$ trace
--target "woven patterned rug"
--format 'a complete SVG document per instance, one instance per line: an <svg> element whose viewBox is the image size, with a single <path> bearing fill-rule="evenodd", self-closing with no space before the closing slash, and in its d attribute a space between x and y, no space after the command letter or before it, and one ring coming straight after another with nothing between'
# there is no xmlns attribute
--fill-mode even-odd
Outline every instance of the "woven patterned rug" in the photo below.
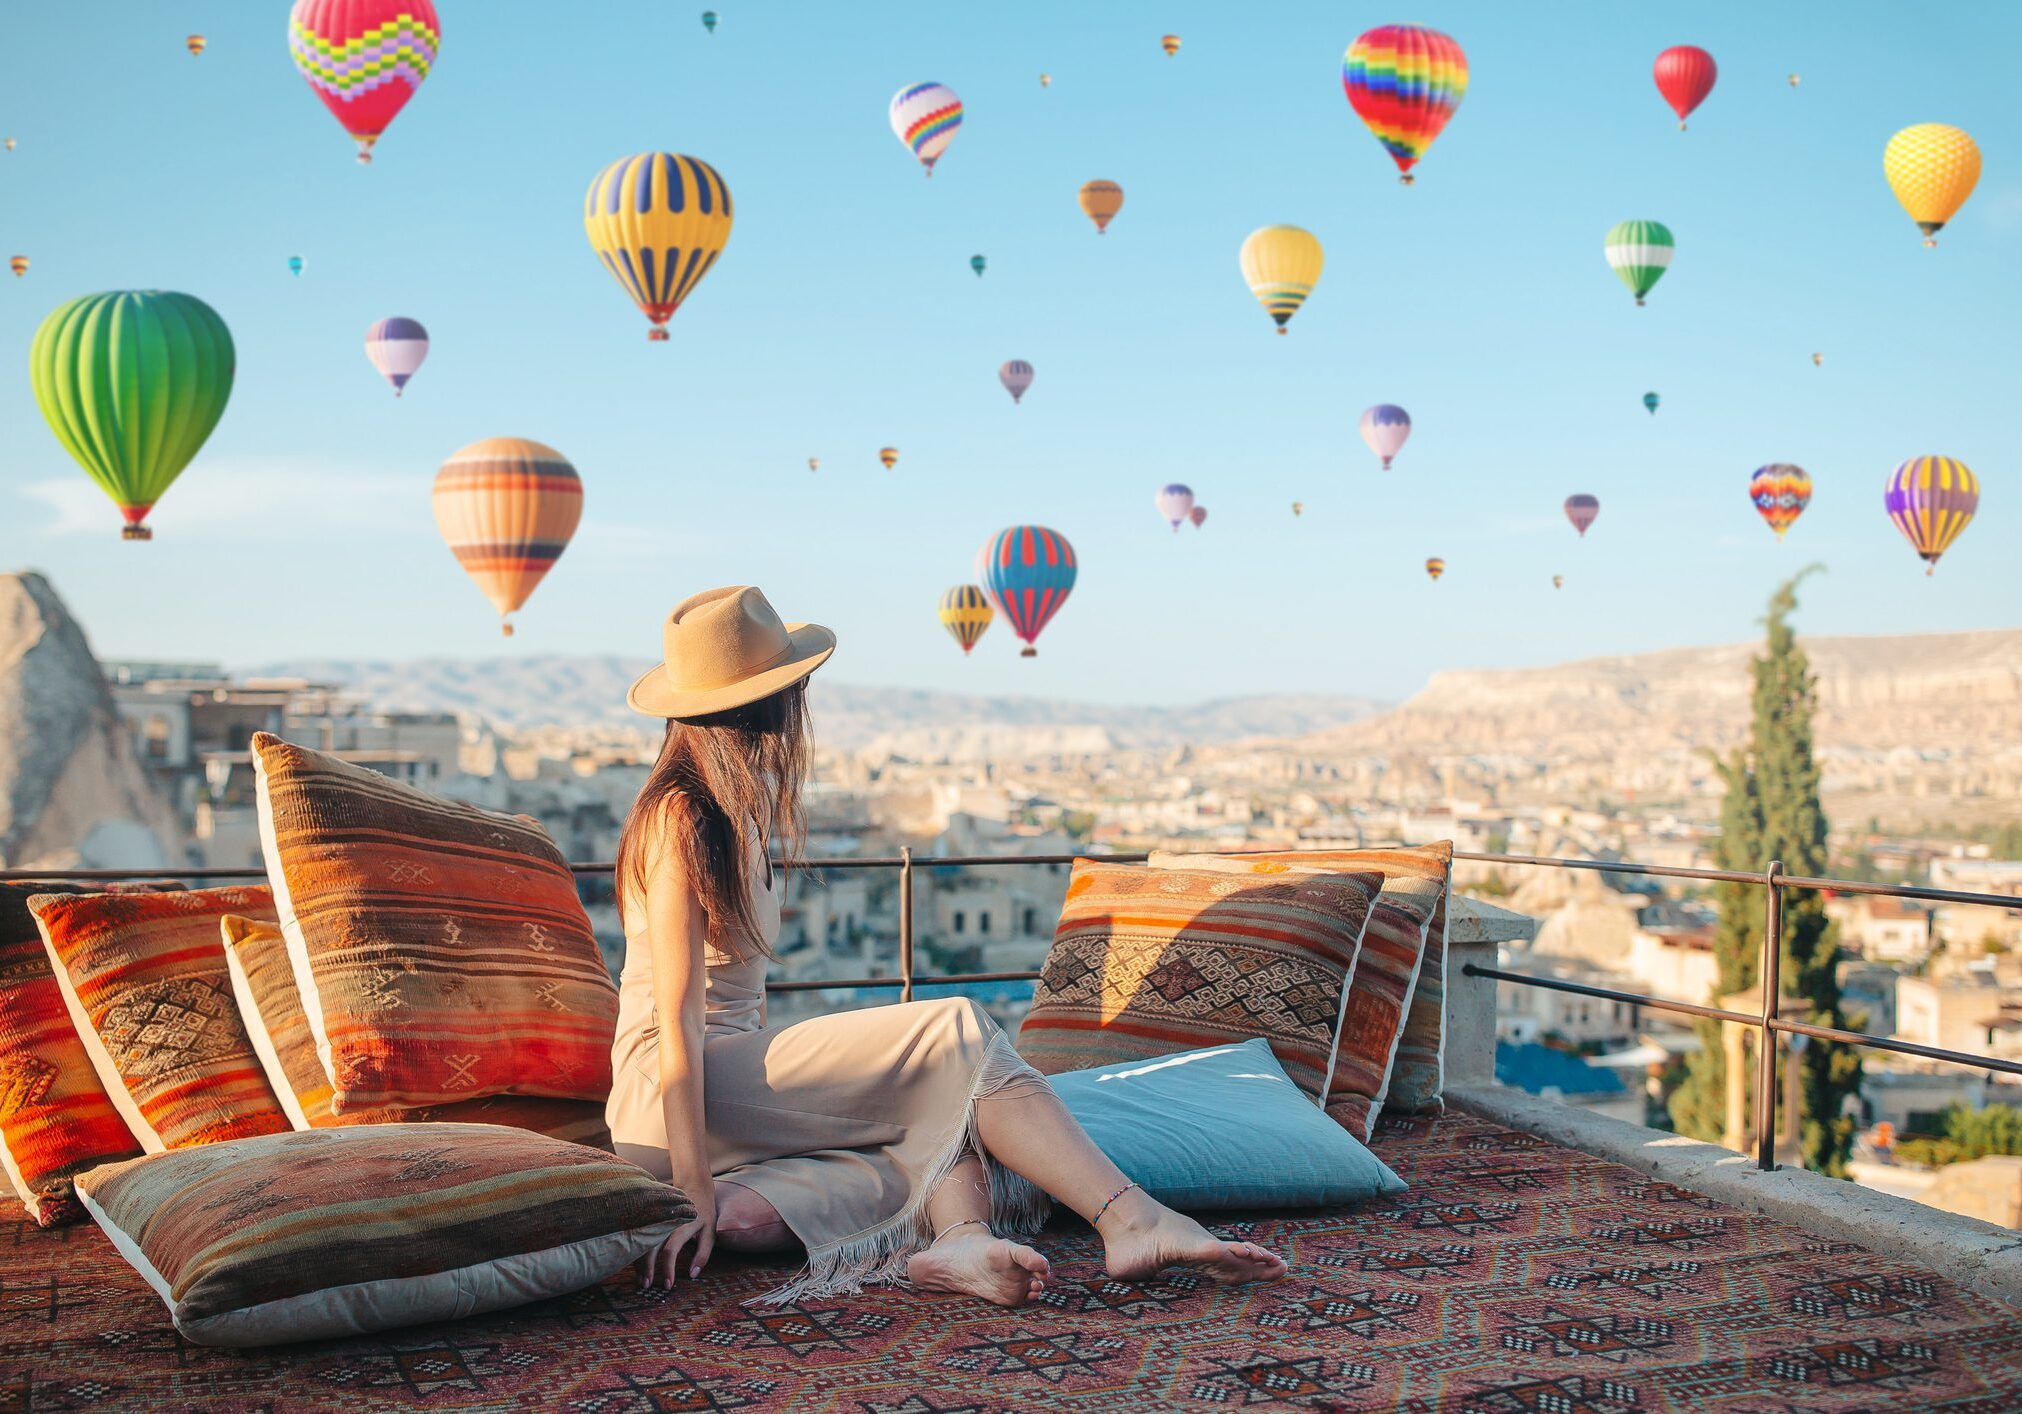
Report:
<svg viewBox="0 0 2022 1414"><path fill-rule="evenodd" d="M780 1269L727 1262L699 1285L648 1297L625 1282L506 1315L345 1342L253 1353L211 1352L181 1342L150 1292L90 1227L51 1235L20 1224L0 1230L0 1410L559 1410L598 1414L701 1410L837 1410L860 1414L994 1414L1004 1410L1389 1409L1604 1414L1707 1409L1730 1411L1937 1409L2004 1414L2022 1408L2022 1325L2011 1310L1930 1273L1733 1209L1524 1134L1458 1116L1381 1131L1376 1146L1412 1188L1358 1212L1239 1218L1217 1226L1287 1254L1292 1275L1276 1287L1221 1290L1182 1272L1143 1285L1105 1281L1087 1229L1061 1226L1044 1240L1059 1279L1042 1304L1015 1312L901 1291L767 1312L738 1303L777 1282Z"/></svg>

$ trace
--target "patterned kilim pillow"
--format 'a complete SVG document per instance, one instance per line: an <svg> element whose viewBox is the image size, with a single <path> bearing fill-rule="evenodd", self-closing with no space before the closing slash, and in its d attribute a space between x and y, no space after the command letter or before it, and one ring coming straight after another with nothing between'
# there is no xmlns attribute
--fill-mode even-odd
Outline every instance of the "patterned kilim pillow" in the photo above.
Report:
<svg viewBox="0 0 2022 1414"><path fill-rule="evenodd" d="M1361 1140L1369 1139L1400 1046L1410 1002L1423 960L1429 924L1443 908L1447 882L1444 872L1435 875L1388 871L1374 905L1351 981L1349 998L1326 1101L1327 1112ZM1308 867L1309 858L1289 856L1208 856L1156 853L1149 862L1154 869L1195 868L1252 875L1331 873L1339 869ZM1451 845L1428 846L1426 855L1450 863Z"/></svg>
<svg viewBox="0 0 2022 1414"><path fill-rule="evenodd" d="M219 936L219 919L227 913L272 917L272 898L265 887L234 887L149 894L38 894L29 900L73 1023L112 1104L149 1153L280 1131L290 1127L240 1021Z"/></svg>
<svg viewBox="0 0 2022 1414"><path fill-rule="evenodd" d="M78 1036L27 902L33 893L46 891L51 884L0 884L0 1157L15 1192L38 1225L55 1226L83 1218L71 1185L75 1175L105 1162L136 1156L143 1151L107 1094Z"/></svg>
<svg viewBox="0 0 2022 1414"><path fill-rule="evenodd" d="M505 1093L603 1101L609 1092L617 997L564 859L536 822L424 794L368 770L262 733L253 738L263 850L305 1015L332 1086L330 1108L337 1114L389 1105L432 1105Z"/></svg>
<svg viewBox="0 0 2022 1414"><path fill-rule="evenodd" d="M1308 868L1351 871L1379 870L1386 880L1409 878L1440 881L1439 902L1428 927L1424 953L1388 1083L1380 1099L1382 1109L1399 1113L1436 1112L1442 1109L1447 916L1453 842L1445 841L1431 845L1308 853L1262 854L1247 858L1289 863Z"/></svg>
<svg viewBox="0 0 2022 1414"><path fill-rule="evenodd" d="M296 1129L332 1127L363 1123L426 1122L494 1123L508 1125L609 1150L610 1140L601 1102L504 1095L419 1108L384 1107L334 1115L329 1108L331 1082L322 1068L296 986L284 935L275 923L226 916L221 925L228 966L241 1017L281 1104Z"/></svg>
<svg viewBox="0 0 2022 1414"><path fill-rule="evenodd" d="M288 1132L106 1165L79 1179L79 1194L112 1243L162 1297L181 1336L199 1345L252 1346L330 1338L488 1312L595 1285L657 1246L696 1211L682 1193L623 1161L574 1144L493 1125L399 1124Z"/></svg>
<svg viewBox="0 0 2022 1414"><path fill-rule="evenodd" d="M1158 1056L1261 1037L1267 1040L1292 1081L1316 1099L1323 1093L1344 997L1381 876L1341 873L1262 880L1211 871L1156 870L1084 859L1076 863L1055 938L1018 1039L1018 1050L1041 1072L1054 1073Z"/></svg>

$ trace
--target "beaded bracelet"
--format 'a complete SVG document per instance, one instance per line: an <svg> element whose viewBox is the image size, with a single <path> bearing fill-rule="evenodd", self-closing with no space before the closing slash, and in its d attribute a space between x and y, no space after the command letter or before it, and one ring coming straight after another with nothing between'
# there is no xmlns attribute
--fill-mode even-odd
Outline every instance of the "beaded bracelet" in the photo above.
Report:
<svg viewBox="0 0 2022 1414"><path fill-rule="evenodd" d="M1139 1188L1139 1184L1133 1181L1128 1183L1110 1196L1101 1206L1093 1217L1089 1220L1091 1227L1095 1226L1114 1203L1131 1190Z"/></svg>

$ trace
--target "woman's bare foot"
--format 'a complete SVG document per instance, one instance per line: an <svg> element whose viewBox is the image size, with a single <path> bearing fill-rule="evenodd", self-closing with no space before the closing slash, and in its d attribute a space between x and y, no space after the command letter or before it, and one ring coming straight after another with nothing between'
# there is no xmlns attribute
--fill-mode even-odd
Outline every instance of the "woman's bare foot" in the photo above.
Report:
<svg viewBox="0 0 2022 1414"><path fill-rule="evenodd" d="M1287 1273L1284 1260L1255 1243L1222 1241L1191 1218L1167 1208L1135 1190L1111 1208L1099 1230L1105 1242L1105 1268L1112 1277L1140 1281L1170 1266L1184 1266L1201 1271L1220 1284L1278 1281Z"/></svg>
<svg viewBox="0 0 2022 1414"><path fill-rule="evenodd" d="M993 1236L982 1227L964 1227L949 1234L908 1261L909 1281L924 1289L966 1294L999 1306L1018 1307L1040 1297L1051 1270L1046 1258L1032 1248Z"/></svg>

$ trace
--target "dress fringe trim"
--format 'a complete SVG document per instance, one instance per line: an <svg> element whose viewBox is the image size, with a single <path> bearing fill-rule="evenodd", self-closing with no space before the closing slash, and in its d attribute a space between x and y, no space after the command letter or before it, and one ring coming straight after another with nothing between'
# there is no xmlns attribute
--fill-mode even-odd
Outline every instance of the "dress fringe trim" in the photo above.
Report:
<svg viewBox="0 0 2022 1414"><path fill-rule="evenodd" d="M906 1284L909 1259L929 1246L933 1235L926 1207L931 1197L965 1156L973 1153L982 1159L990 1186L991 1228L997 1235L1027 1237L1037 1233L1051 1212L1051 1200L1028 1180L1008 1170L989 1155L976 1130L976 1100L1047 1084L1018 1053L1009 1037L1001 1031L992 1036L975 1073L964 1114L921 1177L908 1204L895 1215L848 1238L809 1250L806 1264L790 1283L742 1303L778 1305L859 1293L865 1285Z"/></svg>

